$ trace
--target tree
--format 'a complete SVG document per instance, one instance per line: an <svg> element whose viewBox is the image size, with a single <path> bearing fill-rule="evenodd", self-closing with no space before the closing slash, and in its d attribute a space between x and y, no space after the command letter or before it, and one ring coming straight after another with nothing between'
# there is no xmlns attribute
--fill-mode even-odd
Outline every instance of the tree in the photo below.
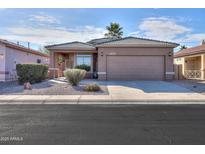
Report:
<svg viewBox="0 0 205 154"><path fill-rule="evenodd" d="M122 28L123 29L118 23L113 23L111 22L109 26L106 26L106 30L108 31L105 35L105 37L110 38L120 38L124 35L123 34Z"/></svg>
<svg viewBox="0 0 205 154"><path fill-rule="evenodd" d="M45 47L41 47L40 46L39 51L46 54L49 54L49 49L48 51Z"/></svg>
<svg viewBox="0 0 205 154"><path fill-rule="evenodd" d="M184 45L182 45L181 47L180 45L180 50L186 49L188 48Z"/></svg>

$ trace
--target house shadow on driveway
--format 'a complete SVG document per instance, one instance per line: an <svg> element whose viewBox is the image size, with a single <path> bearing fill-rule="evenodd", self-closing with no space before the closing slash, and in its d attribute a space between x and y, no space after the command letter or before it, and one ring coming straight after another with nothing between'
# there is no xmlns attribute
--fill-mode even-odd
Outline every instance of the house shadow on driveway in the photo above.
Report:
<svg viewBox="0 0 205 154"><path fill-rule="evenodd" d="M155 81L145 80L139 81L141 80L135 81L106 81L88 80L84 80L85 83L94 82L102 85L106 85L108 88L110 93L111 90L120 91L125 93L129 91L130 91L134 92L136 89L136 92L153 93L193 93L193 91L189 89L171 82L167 81Z"/></svg>

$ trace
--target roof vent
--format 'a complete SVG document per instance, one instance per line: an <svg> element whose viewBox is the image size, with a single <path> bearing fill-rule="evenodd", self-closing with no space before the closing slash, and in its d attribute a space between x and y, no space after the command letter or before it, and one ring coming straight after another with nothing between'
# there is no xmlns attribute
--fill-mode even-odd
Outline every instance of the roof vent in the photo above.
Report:
<svg viewBox="0 0 205 154"><path fill-rule="evenodd" d="M205 40L202 40L202 43L200 44L205 45Z"/></svg>

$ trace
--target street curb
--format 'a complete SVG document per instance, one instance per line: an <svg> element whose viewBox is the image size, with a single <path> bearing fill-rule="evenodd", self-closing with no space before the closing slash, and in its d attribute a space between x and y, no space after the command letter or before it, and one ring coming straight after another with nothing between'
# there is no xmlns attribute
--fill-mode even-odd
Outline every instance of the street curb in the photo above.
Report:
<svg viewBox="0 0 205 154"><path fill-rule="evenodd" d="M193 100L187 99L188 100L184 99L169 99L171 100L167 99L119 99L105 100L106 99L102 100L98 99L100 100L95 99L97 100L89 99L91 100L87 99L85 100L79 100L79 102L93 102L98 101L113 102L204 102L205 104L205 99L200 99L202 100L196 99L191 99Z"/></svg>
<svg viewBox="0 0 205 154"><path fill-rule="evenodd" d="M121 99L109 100L111 99L105 100L107 99L100 100L94 99L96 100L89 99L91 100L85 99L87 100L82 100L60 99L49 99L45 100L35 99L37 100L29 99L24 99L20 100L12 99L11 100L5 99L6 100L1 99L0 102L0 104L38 104L50 104L48 103L55 104L124 104L134 104L132 103L141 104L205 104L205 100L201 100L197 99L190 100L174 99L170 100L164 99L148 99L150 100L144 99L140 100L128 99Z"/></svg>
<svg viewBox="0 0 205 154"><path fill-rule="evenodd" d="M183 100L179 99L181 100L176 99L174 100L161 100L163 99L157 100L158 99L155 99L151 100L116 100L108 101L112 104L151 104L149 105L154 104L205 104L205 100ZM100 104L100 103L94 103L98 100L87 100L85 101L79 101L79 104ZM108 103L103 103L104 102L109 102L104 100L99 100L99 102L103 102L101 103L104 104L110 104Z"/></svg>

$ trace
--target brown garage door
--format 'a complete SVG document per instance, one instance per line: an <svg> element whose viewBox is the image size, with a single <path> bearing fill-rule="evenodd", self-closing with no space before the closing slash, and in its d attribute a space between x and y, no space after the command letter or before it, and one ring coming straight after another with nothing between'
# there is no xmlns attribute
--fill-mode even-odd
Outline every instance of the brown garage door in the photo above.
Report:
<svg viewBox="0 0 205 154"><path fill-rule="evenodd" d="M163 80L164 78L164 56L107 56L107 80Z"/></svg>

